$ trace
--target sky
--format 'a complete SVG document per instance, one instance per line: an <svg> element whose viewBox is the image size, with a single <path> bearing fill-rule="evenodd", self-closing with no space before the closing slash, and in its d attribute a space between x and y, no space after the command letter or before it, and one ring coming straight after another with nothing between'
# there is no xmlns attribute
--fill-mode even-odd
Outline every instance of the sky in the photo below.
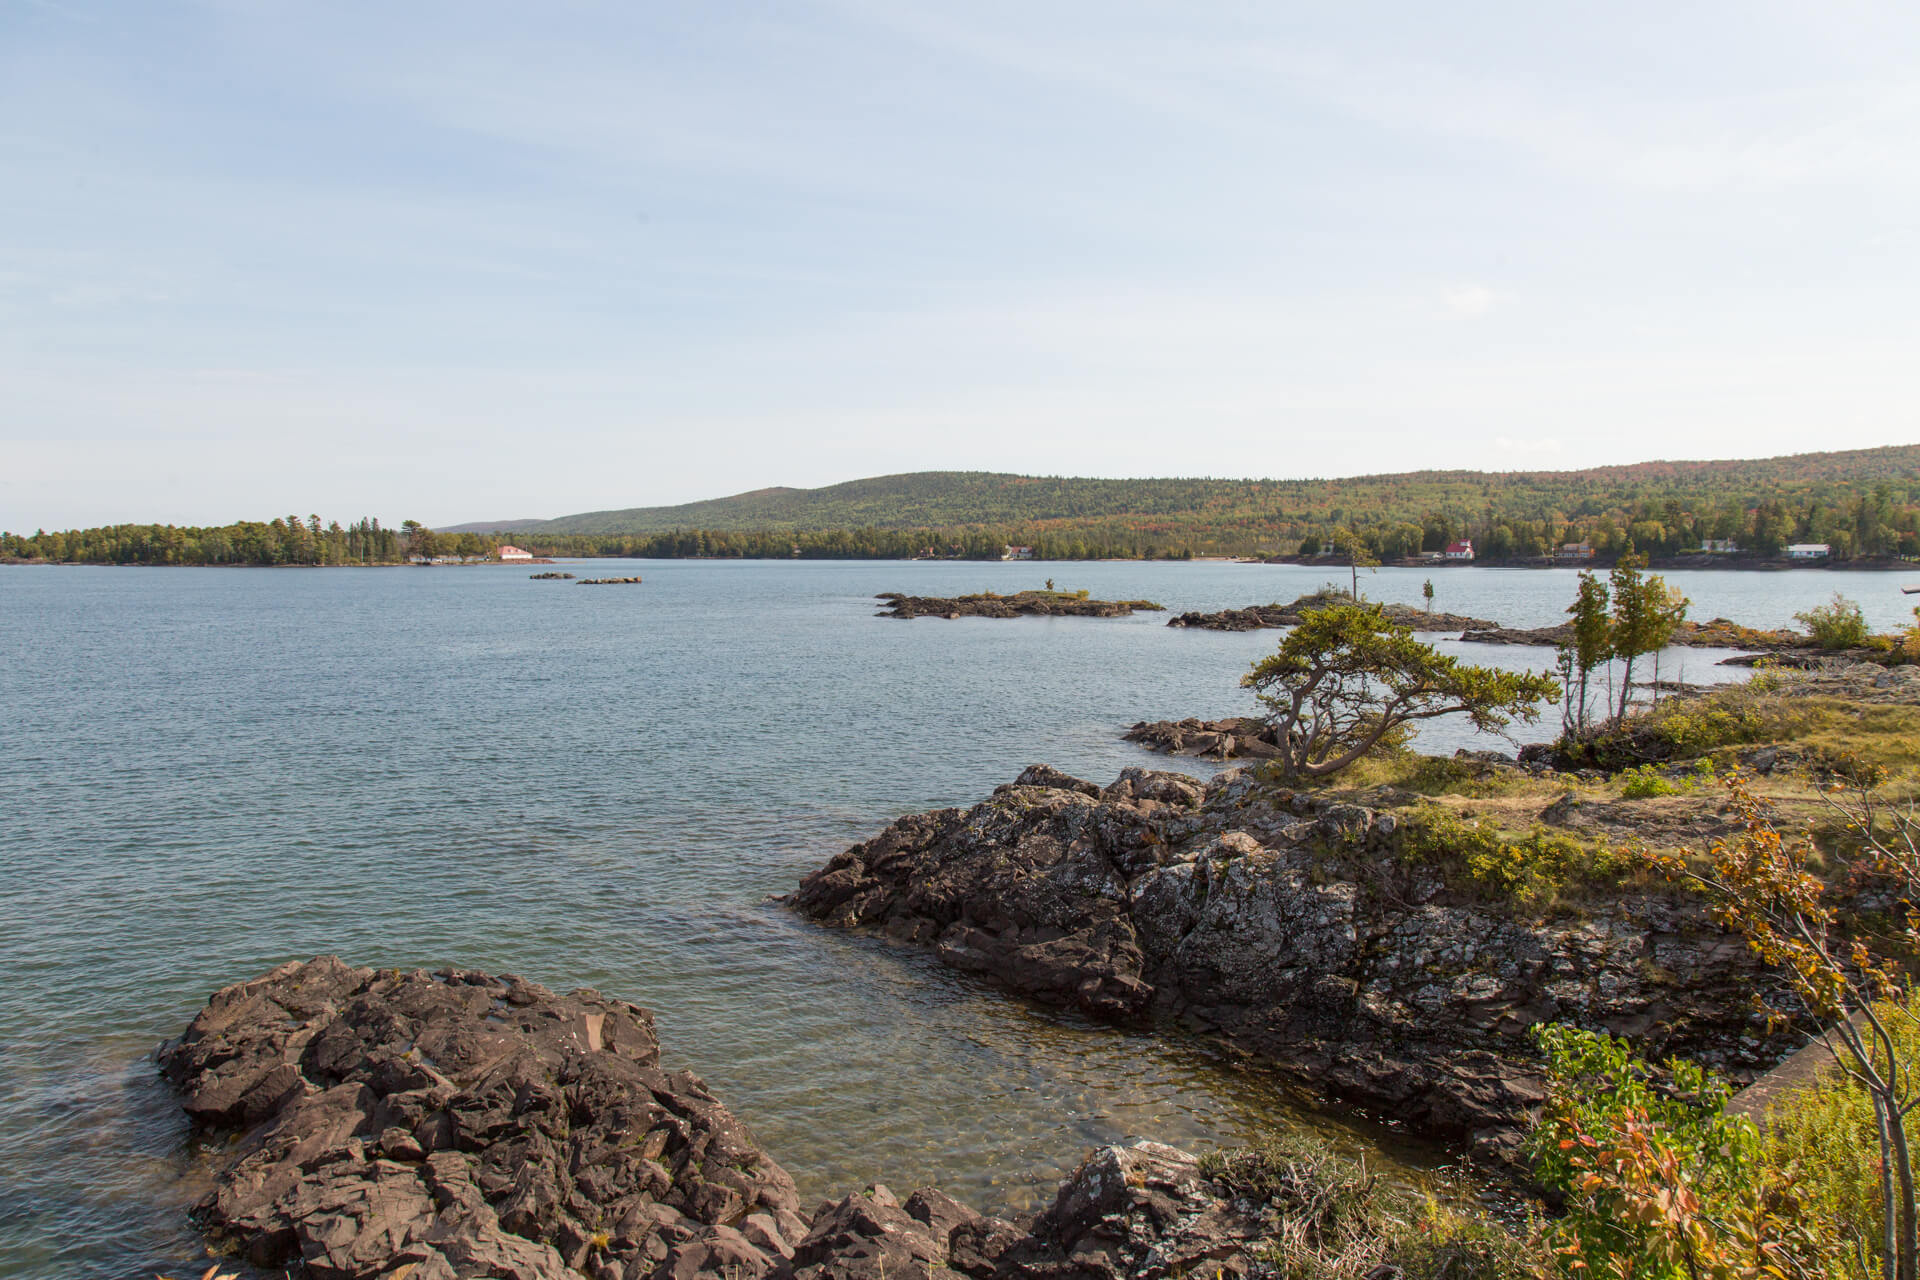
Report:
<svg viewBox="0 0 1920 1280"><path fill-rule="evenodd" d="M670 5L632 0L0 0L0 529L124 522L222 523L290 513L431 523L551 516L934 468L1082 475L1338 476L1422 468L1556 469L1657 458L1753 456L1920 441L1920 4L1900 3L1375 3L792 0Z"/></svg>

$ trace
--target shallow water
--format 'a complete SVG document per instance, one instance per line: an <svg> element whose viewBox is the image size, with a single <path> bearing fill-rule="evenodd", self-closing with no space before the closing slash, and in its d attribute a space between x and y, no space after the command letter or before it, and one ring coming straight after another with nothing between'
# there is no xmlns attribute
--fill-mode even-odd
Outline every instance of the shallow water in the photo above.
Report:
<svg viewBox="0 0 1920 1280"><path fill-rule="evenodd" d="M676 563L593 563L594 575L643 574L643 586L585 591L510 568L329 570L23 568L0 571L0 729L7 784L0 810L0 869L7 907L0 957L0 1275L130 1275L189 1268L201 1251L181 1212L200 1191L178 1112L145 1060L217 987L323 951L382 966L456 965L517 973L560 990L586 984L655 1008L668 1059L698 1069L814 1198L878 1178L903 1188L934 1181L986 1208L1025 1207L1090 1145L1134 1135L1205 1148L1275 1125L1313 1124L1268 1077L1191 1044L1159 1042L1008 1000L918 954L811 928L769 901L831 855L903 812L976 800L1035 760L1104 782L1126 765L1163 763L1118 739L1133 720L1250 711L1236 678L1277 636L1170 630L1163 618L891 621L873 618L876 591L937 594L1058 584L1188 610L1290 599L1326 579L1325 570L1222 564ZM1695 601L1694 613L1771 626L1843 589L1883 628L1908 616L1893 576L1828 572L1669 574ZM1371 597L1419 603L1422 578L1435 578L1438 608L1529 626L1555 622L1573 592L1571 571L1383 571L1362 580ZM1737 675L1699 652L1669 655L1662 674L1700 680ZM1544 667L1541 651L1485 648L1475 659ZM1458 726L1436 724L1426 740L1444 750L1469 740Z"/></svg>

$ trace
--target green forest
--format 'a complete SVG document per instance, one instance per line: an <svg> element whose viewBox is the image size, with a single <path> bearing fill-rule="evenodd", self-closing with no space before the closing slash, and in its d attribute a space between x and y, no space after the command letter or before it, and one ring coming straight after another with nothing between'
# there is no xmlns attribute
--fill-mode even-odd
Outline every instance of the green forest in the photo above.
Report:
<svg viewBox="0 0 1920 1280"><path fill-rule="evenodd" d="M437 532L409 520L397 531L367 519L347 527L294 517L208 528L137 525L0 537L0 559L133 564L389 564L415 557L486 557L504 537L543 556L996 559L1007 544L1030 546L1041 559L1181 558L1199 555L1309 555L1353 547L1388 563L1471 538L1480 562L1537 563L1564 544L1586 542L1603 562L1631 546L1656 559L1696 554L1707 540L1733 542L1740 558L1773 557L1790 543L1827 543L1835 563L1920 556L1920 444L1757 460L1660 462L1562 472L1431 471L1337 479L1276 480L1059 478L976 472L932 472L865 479L813 490L770 489L681 506L601 512L512 525L474 525Z"/></svg>
<svg viewBox="0 0 1920 1280"><path fill-rule="evenodd" d="M405 563L411 557L490 558L500 540L476 533L437 533L411 520L396 529L382 526L377 519L367 518L346 526L311 515L305 519L293 516L210 527L130 524L28 535L0 533L0 561L149 565L237 565L270 566L380 565Z"/></svg>

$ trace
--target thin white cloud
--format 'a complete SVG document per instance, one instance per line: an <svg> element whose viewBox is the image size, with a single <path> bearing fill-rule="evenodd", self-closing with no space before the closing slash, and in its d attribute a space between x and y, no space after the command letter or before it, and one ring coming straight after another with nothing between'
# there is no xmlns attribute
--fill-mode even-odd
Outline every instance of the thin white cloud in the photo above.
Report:
<svg viewBox="0 0 1920 1280"><path fill-rule="evenodd" d="M1484 285L1472 284L1446 292L1443 300L1449 309L1462 316L1475 317L1485 315L1495 304L1496 294Z"/></svg>

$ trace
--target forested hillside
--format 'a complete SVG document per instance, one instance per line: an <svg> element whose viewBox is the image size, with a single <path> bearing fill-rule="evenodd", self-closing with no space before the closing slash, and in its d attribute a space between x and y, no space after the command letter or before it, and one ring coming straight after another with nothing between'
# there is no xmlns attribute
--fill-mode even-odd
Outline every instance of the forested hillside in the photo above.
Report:
<svg viewBox="0 0 1920 1280"><path fill-rule="evenodd" d="M1588 541L1604 557L1631 540L1645 553L1672 554L1696 550L1705 539L1732 539L1751 554L1769 555L1791 542L1828 542L1836 559L1920 553L1920 445L1753 460L1657 462L1565 472L1420 472L1339 479L1277 480L1044 478L973 472L929 472L861 480L814 490L769 489L682 506L590 513L519 526L512 532L541 550L561 554L872 556L921 553L986 556L1005 543L1030 544L1043 556L1289 553L1332 543L1350 531L1383 560L1435 550L1458 538L1472 538L1484 559L1539 557L1564 542Z"/></svg>

